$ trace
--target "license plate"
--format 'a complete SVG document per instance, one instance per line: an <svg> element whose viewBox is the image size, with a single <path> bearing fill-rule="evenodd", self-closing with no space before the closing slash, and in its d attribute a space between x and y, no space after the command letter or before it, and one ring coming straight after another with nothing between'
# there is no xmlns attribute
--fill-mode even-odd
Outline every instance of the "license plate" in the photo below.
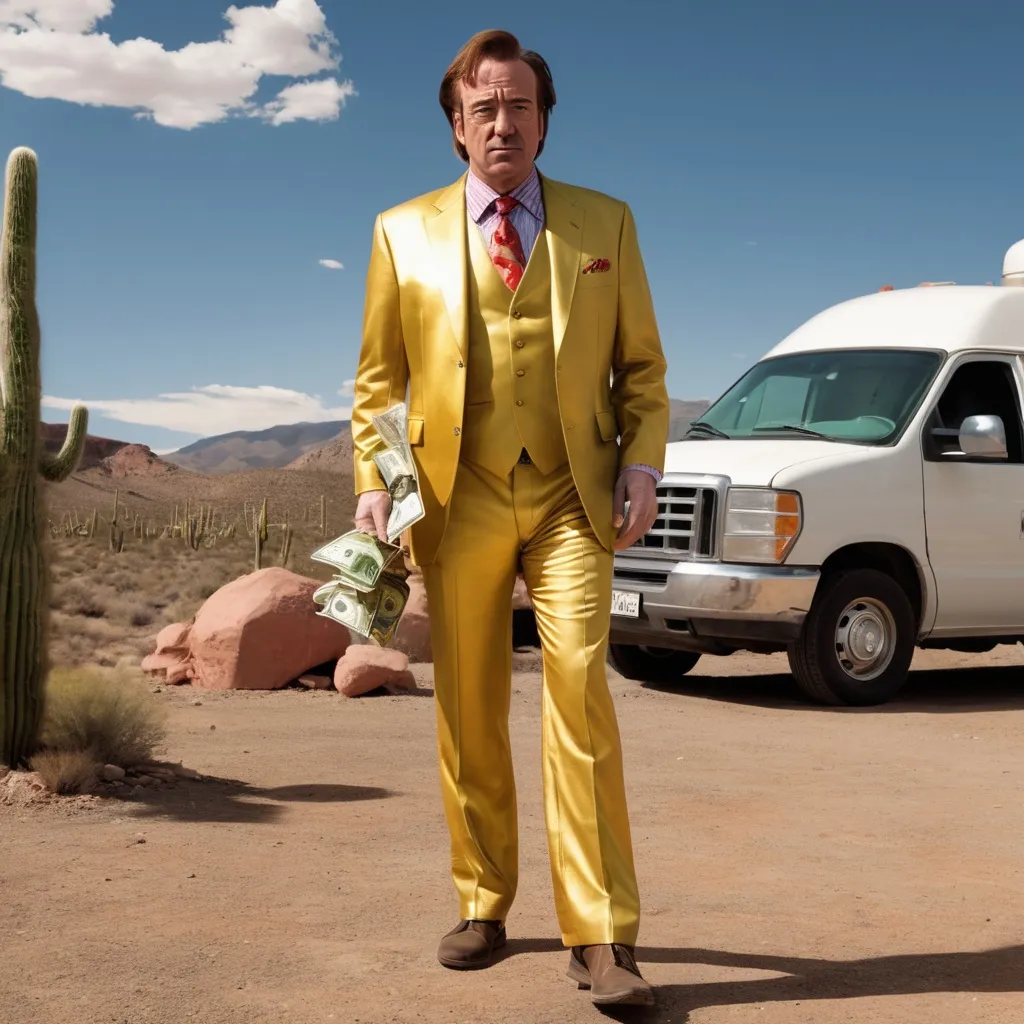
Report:
<svg viewBox="0 0 1024 1024"><path fill-rule="evenodd" d="M613 590L611 613L615 615L634 618L639 617L641 595L638 593Z"/></svg>

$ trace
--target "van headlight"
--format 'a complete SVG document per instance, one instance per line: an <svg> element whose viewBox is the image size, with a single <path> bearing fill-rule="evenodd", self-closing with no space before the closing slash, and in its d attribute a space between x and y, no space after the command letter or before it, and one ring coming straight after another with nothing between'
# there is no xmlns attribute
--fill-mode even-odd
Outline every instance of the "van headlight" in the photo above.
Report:
<svg viewBox="0 0 1024 1024"><path fill-rule="evenodd" d="M731 487L727 492L725 522L722 549L722 561L740 563L782 563L800 533L802 522L802 505L799 493L766 488Z"/></svg>

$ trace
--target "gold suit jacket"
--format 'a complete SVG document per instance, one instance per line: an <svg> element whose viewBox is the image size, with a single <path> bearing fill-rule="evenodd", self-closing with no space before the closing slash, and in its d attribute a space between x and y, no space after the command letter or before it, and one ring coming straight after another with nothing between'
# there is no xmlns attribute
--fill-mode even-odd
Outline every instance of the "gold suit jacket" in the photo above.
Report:
<svg viewBox="0 0 1024 1024"><path fill-rule="evenodd" d="M666 365L632 214L626 204L607 195L542 177L546 238L550 256L552 283L551 316L555 350L558 409L573 477L593 529L602 544L611 551L614 540L612 497L618 469L636 463L662 470L669 423L669 401L664 380ZM412 559L420 565L432 563L443 536L460 453L468 346L465 175L452 185L401 204L377 216L367 278L362 344L351 416L356 494L384 487L370 453L377 438L370 418L405 399L409 409L409 439L418 469L426 516L409 531ZM606 271L582 273L593 260L609 260Z"/></svg>

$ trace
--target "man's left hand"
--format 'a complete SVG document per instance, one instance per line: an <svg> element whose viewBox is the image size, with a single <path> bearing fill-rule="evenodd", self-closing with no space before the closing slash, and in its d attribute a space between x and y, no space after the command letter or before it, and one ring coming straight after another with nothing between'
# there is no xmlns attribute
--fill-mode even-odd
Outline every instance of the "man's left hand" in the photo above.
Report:
<svg viewBox="0 0 1024 1024"><path fill-rule="evenodd" d="M628 469L620 472L616 485L613 502L613 526L620 530L614 545L615 550L624 550L638 541L653 525L657 517L657 505L656 482L651 474L643 470ZM625 511L625 504L629 502L628 517Z"/></svg>

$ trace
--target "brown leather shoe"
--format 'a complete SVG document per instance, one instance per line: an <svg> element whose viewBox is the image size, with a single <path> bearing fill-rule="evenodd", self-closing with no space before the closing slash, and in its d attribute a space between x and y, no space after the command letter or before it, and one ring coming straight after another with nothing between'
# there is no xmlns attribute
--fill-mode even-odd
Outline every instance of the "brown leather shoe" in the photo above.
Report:
<svg viewBox="0 0 1024 1024"><path fill-rule="evenodd" d="M506 931L501 921L487 921L461 920L459 924L441 940L438 950L438 959L442 965L455 969L475 969L486 968L492 963L494 950L506 944Z"/></svg>
<svg viewBox="0 0 1024 1024"><path fill-rule="evenodd" d="M653 989L642 977L635 959L633 947L619 944L572 947L568 975L571 979L578 982L580 989L590 989L593 1003L597 1005L622 1005L653 1006L655 1001Z"/></svg>

